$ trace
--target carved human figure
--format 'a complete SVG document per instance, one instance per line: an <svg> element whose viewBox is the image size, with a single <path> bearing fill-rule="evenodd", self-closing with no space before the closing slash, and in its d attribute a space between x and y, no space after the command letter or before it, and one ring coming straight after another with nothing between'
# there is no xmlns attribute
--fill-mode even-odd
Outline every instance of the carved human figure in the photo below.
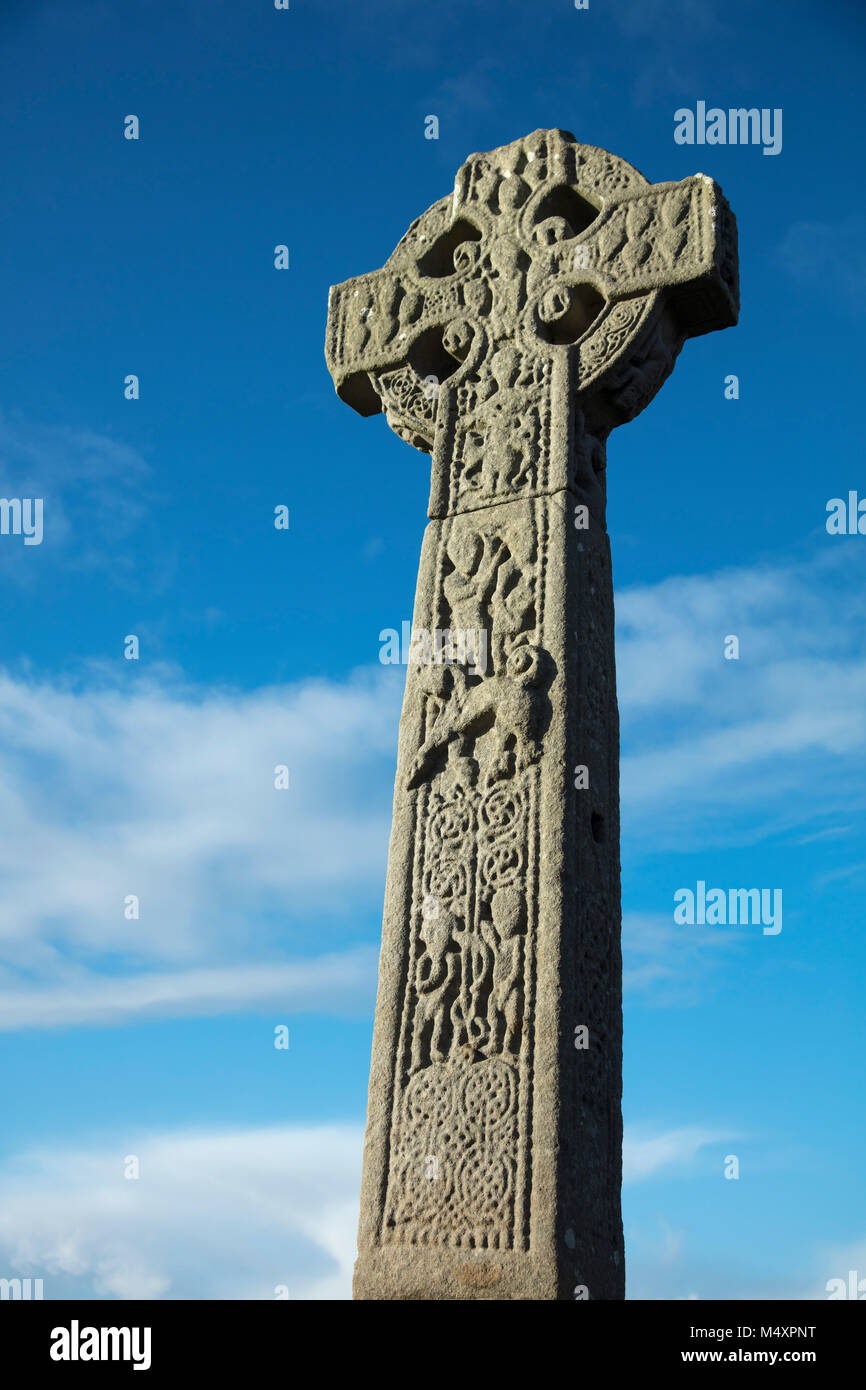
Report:
<svg viewBox="0 0 866 1390"><path fill-rule="evenodd" d="M457 920L454 914L446 911L424 917L418 934L426 949L417 962L415 981L418 1001L415 1016L412 1049L412 1068L417 1069L431 1061L442 1062L447 1059L451 1038L450 1013L459 982L460 957L454 939L457 932Z"/></svg>
<svg viewBox="0 0 866 1390"><path fill-rule="evenodd" d="M505 341L493 351L477 386L479 408L464 432L458 467L461 489L478 492L486 497L516 493L532 480L538 456L539 416L536 406L527 406L523 398L525 388L533 383L533 363L524 364L520 353L512 343Z"/></svg>
<svg viewBox="0 0 866 1390"><path fill-rule="evenodd" d="M489 621L488 606L496 584L496 573L499 563L501 543L497 536L487 537L467 529L455 528L448 539L447 553L454 570L444 578L443 590L451 611L451 628L467 631L486 629Z"/></svg>
<svg viewBox="0 0 866 1390"><path fill-rule="evenodd" d="M488 1001L489 1040L485 1050L489 1056L501 1052L515 1054L519 1053L523 1025L522 952L526 918L525 901L522 893L515 887L505 887L494 891L490 906L494 938L492 987Z"/></svg>
<svg viewBox="0 0 866 1390"><path fill-rule="evenodd" d="M503 671L511 645L534 628L534 599L528 577L534 556L535 542L531 529L518 524L504 536L455 528L448 540L447 553L454 568L444 579L443 588L451 613L451 628L466 631L488 630L492 672Z"/></svg>
<svg viewBox="0 0 866 1390"><path fill-rule="evenodd" d="M491 601L491 621L490 648L494 669L503 670L511 650L533 632L536 620L534 591L531 582L536 546L534 531L531 527L515 526L510 528L504 537L505 553L497 574L496 588Z"/></svg>

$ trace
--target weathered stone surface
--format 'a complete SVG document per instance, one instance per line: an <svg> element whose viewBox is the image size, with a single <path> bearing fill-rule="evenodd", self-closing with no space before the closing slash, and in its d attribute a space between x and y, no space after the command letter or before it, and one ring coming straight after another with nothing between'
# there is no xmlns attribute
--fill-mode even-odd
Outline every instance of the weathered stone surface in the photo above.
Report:
<svg viewBox="0 0 866 1390"><path fill-rule="evenodd" d="M486 665L458 658L409 666L401 725L369 1098L355 1297L524 1299L623 1298L624 1262L621 1217L621 992L617 716L610 556L605 521L605 450L610 429L640 413L667 377L685 338L736 323L738 301L735 221L717 185L704 175L653 186L623 160L552 129L466 161L450 194L414 222L382 270L355 278L331 290L326 355L339 395L364 416L383 409L392 429L432 457L430 517L421 557L413 627L486 634Z"/></svg>

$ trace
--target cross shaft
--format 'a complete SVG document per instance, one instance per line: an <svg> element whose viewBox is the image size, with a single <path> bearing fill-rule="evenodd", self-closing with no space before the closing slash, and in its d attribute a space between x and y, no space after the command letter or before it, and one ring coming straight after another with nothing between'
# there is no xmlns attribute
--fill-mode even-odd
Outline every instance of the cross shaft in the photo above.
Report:
<svg viewBox="0 0 866 1390"><path fill-rule="evenodd" d="M605 519L606 440L612 428L640 413L666 379L686 338L737 322L736 223L719 188L704 175L653 186L623 160L552 129L465 161L452 192L414 222L382 270L352 279L330 291L326 354L339 396L365 416L383 410L396 433L432 456L431 496L414 610L414 629L485 633L486 667L459 658L409 667L401 724L369 1097L356 1298L622 1298L625 1273L621 1217L621 994L618 763L611 566Z"/></svg>

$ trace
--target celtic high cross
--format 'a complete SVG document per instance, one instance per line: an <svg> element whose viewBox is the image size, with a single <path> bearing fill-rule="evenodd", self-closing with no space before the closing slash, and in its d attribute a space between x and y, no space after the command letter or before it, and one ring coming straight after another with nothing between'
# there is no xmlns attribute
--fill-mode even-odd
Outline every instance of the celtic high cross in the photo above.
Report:
<svg viewBox="0 0 866 1390"><path fill-rule="evenodd" d="M466 160L452 191L414 222L382 269L350 280L330 291L326 356L339 396L364 416L383 411L397 434L432 457L432 487L412 624L414 632L484 634L485 662L466 647L427 643L428 660L409 664L402 716L370 1082L355 1297L370 1299L616 1299L625 1296L621 1210L621 996L618 743L612 582L605 514L605 443L612 428L637 416L668 377L684 339L735 324L739 305L735 220L718 186L704 174L654 186L623 160L559 130L543 131Z"/></svg>

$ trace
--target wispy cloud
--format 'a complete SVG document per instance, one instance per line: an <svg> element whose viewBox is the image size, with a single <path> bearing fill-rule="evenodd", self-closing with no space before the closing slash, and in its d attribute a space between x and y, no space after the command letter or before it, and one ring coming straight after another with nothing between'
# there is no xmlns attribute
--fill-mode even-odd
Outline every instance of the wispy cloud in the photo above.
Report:
<svg viewBox="0 0 866 1390"><path fill-rule="evenodd" d="M138 452L117 439L94 431L64 427L40 425L0 412L0 496L43 499L43 538L40 545L24 546L22 541L6 536L0 546L0 571L5 579L27 583L44 574L45 566L62 558L65 568L108 570L115 579L128 571L135 562L127 541L144 516L150 469Z"/></svg>
<svg viewBox="0 0 866 1390"><path fill-rule="evenodd" d="M805 292L836 309L859 317L866 303L866 220L862 216L850 215L831 222L803 221L792 223L778 249L778 257L783 267Z"/></svg>
<svg viewBox="0 0 866 1390"><path fill-rule="evenodd" d="M713 968L724 960L739 957L747 947L747 938L733 933L711 932L697 933L674 924L672 914L666 918L649 913L625 912L622 926L623 970L623 987L626 997L642 996L657 1006L688 1006L697 1003L704 994Z"/></svg>
<svg viewBox="0 0 866 1390"><path fill-rule="evenodd" d="M696 38L717 36L728 31L719 14L713 0L620 0L612 11L612 18L623 33L630 38L641 39L663 37L666 43L672 37L693 45Z"/></svg>
<svg viewBox="0 0 866 1390"><path fill-rule="evenodd" d="M829 538L810 560L668 579L657 585L628 589L617 598L617 665L623 733L622 789L624 829L632 849L649 835L656 851L714 843L749 842L791 826L813 833L822 819L863 807L866 758L866 690L864 558L850 549L831 551ZM724 660L723 643L728 634L740 638L739 660ZM667 830L658 810L676 806L676 817Z"/></svg>
<svg viewBox="0 0 866 1390"><path fill-rule="evenodd" d="M80 1025L111 1026L154 1017L211 1017L226 1013L277 1008L281 1017L302 1012L346 1016L366 1014L371 1010L375 994L377 950L370 946L290 961L272 960L257 966L232 965L223 967L144 973L131 976L100 976L83 969L69 969L65 983L38 988L23 984L0 991L0 1031Z"/></svg>
<svg viewBox="0 0 866 1390"><path fill-rule="evenodd" d="M742 1300L827 1301L832 1291L848 1300L861 1279L866 1279L866 1239L853 1240L847 1245L805 1248L796 1263L774 1269L772 1257L756 1258L760 1253L748 1242L733 1248L722 1240L710 1249L689 1229L676 1227L659 1211L651 1222L645 1219L626 1225L627 1298L644 1300ZM827 1286L830 1280L843 1281L831 1290Z"/></svg>
<svg viewBox="0 0 866 1390"><path fill-rule="evenodd" d="M145 682L130 693L102 683L77 689L0 676L0 990L0 1009L7 1027L46 1022L116 1021L139 1014L223 1012L234 994L237 1007L263 1006L283 989L296 999L326 1000L328 971L334 980L330 1007L355 1011L374 972L362 951L365 909L375 921L382 903L400 686L381 669L340 684L317 681L244 693ZM276 790L273 781L278 764L289 768L289 790ZM139 899L139 918L125 916L130 894Z"/></svg>
<svg viewBox="0 0 866 1390"><path fill-rule="evenodd" d="M623 1183L643 1181L674 1170L681 1171L692 1164L702 1149L712 1144L725 1143L737 1137L729 1131L693 1126L688 1126L659 1132L643 1127L633 1127L625 1132L623 1147Z"/></svg>

